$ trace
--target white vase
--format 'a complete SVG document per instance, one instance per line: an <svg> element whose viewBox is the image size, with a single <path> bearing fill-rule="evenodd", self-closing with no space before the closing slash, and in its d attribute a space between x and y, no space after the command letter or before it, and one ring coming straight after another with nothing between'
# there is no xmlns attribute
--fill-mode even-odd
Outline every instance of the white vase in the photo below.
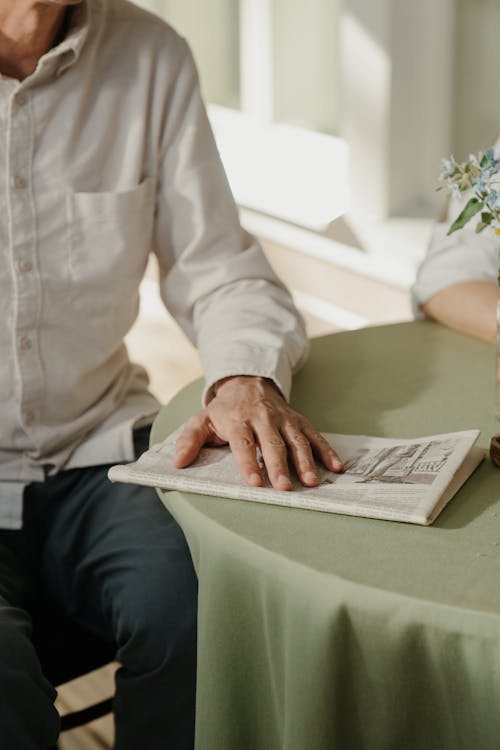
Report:
<svg viewBox="0 0 500 750"><path fill-rule="evenodd" d="M496 328L496 369L495 392L495 414L498 420L500 417L500 301L498 299L496 309L496 319L497 323Z"/></svg>

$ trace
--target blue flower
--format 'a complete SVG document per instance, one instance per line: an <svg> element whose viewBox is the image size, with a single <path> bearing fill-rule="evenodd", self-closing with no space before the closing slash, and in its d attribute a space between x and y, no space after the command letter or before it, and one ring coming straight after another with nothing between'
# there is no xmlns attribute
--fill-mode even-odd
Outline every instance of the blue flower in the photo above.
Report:
<svg viewBox="0 0 500 750"><path fill-rule="evenodd" d="M500 193L492 189L485 198L485 202L488 208L493 209L499 205Z"/></svg>
<svg viewBox="0 0 500 750"><path fill-rule="evenodd" d="M472 191L476 196L479 192L483 192L487 190L487 178L482 175L479 178L473 181Z"/></svg>
<svg viewBox="0 0 500 750"><path fill-rule="evenodd" d="M441 164L442 170L439 181L448 194L459 197L469 194L468 200L464 208L448 230L448 235L464 227L474 218L476 225L476 232L481 232L487 228L500 236L500 157L496 159L494 149L490 148L484 152L480 152L476 155L471 154L467 161L457 164L453 156L448 159L442 159ZM500 270L498 276L498 284L500 288ZM480 218L476 216L481 211Z"/></svg>
<svg viewBox="0 0 500 750"><path fill-rule="evenodd" d="M491 174L497 171L500 164L500 158L495 158L495 153L493 148L490 148L483 154L480 160L481 166ZM485 160L486 164L483 163Z"/></svg>
<svg viewBox="0 0 500 750"><path fill-rule="evenodd" d="M451 176L455 171L458 165L453 156L453 154L449 159L443 158L441 161L441 171L442 177L447 178Z"/></svg>
<svg viewBox="0 0 500 750"><path fill-rule="evenodd" d="M495 153L493 148L489 148L484 154L493 167L497 167L500 163L500 158L495 158Z"/></svg>

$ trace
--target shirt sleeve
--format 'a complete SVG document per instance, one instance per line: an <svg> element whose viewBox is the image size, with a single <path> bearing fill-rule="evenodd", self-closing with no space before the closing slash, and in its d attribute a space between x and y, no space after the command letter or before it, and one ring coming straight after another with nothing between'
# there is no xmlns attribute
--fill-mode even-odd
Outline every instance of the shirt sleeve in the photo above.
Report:
<svg viewBox="0 0 500 750"><path fill-rule="evenodd" d="M292 372L302 364L307 352L307 342L303 320L295 308L289 294L273 272L257 241L241 229L236 207L221 162L200 94L196 69L189 49L183 40L178 38L179 52L175 83L166 111L158 179L155 245L160 264L162 299L181 327L198 348L206 379L203 400L216 380L236 374L257 375L272 379L287 399L290 393Z"/></svg>
<svg viewBox="0 0 500 750"><path fill-rule="evenodd" d="M451 199L446 221L435 224L429 242L426 255L417 272L416 279L411 291L412 306L415 317L424 317L421 306L441 290L458 283L477 280L497 281L500 243L499 237L487 229L478 234L474 228L474 222L448 236L449 228L464 207L468 199L462 197ZM496 155L500 150L500 138L495 145Z"/></svg>

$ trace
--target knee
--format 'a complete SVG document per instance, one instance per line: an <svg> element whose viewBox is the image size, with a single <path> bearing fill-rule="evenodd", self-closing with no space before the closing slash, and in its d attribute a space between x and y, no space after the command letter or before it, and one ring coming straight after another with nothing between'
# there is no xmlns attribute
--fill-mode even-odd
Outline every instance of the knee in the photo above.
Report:
<svg viewBox="0 0 500 750"><path fill-rule="evenodd" d="M119 647L118 660L133 671L155 670L179 660L186 663L196 661L197 617L197 581L194 572L181 576L163 575L157 569L154 574L142 580L140 586L136 586L127 599L126 606L121 605L118 620L117 640Z"/></svg>

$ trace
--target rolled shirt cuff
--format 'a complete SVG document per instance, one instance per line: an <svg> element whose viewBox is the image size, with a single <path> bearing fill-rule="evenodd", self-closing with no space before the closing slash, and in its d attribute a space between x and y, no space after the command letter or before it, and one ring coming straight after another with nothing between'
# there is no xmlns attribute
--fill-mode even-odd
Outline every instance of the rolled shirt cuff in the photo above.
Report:
<svg viewBox="0 0 500 750"><path fill-rule="evenodd" d="M234 376L253 376L267 378L273 381L288 402L289 401L292 382L292 370L286 353L266 350L256 347L254 356L249 357L248 346L245 346L245 356L240 358L233 351L230 358L224 359L218 359L214 355L214 367L206 367L206 380L202 395L202 405L206 406L212 394L213 386L222 379Z"/></svg>

